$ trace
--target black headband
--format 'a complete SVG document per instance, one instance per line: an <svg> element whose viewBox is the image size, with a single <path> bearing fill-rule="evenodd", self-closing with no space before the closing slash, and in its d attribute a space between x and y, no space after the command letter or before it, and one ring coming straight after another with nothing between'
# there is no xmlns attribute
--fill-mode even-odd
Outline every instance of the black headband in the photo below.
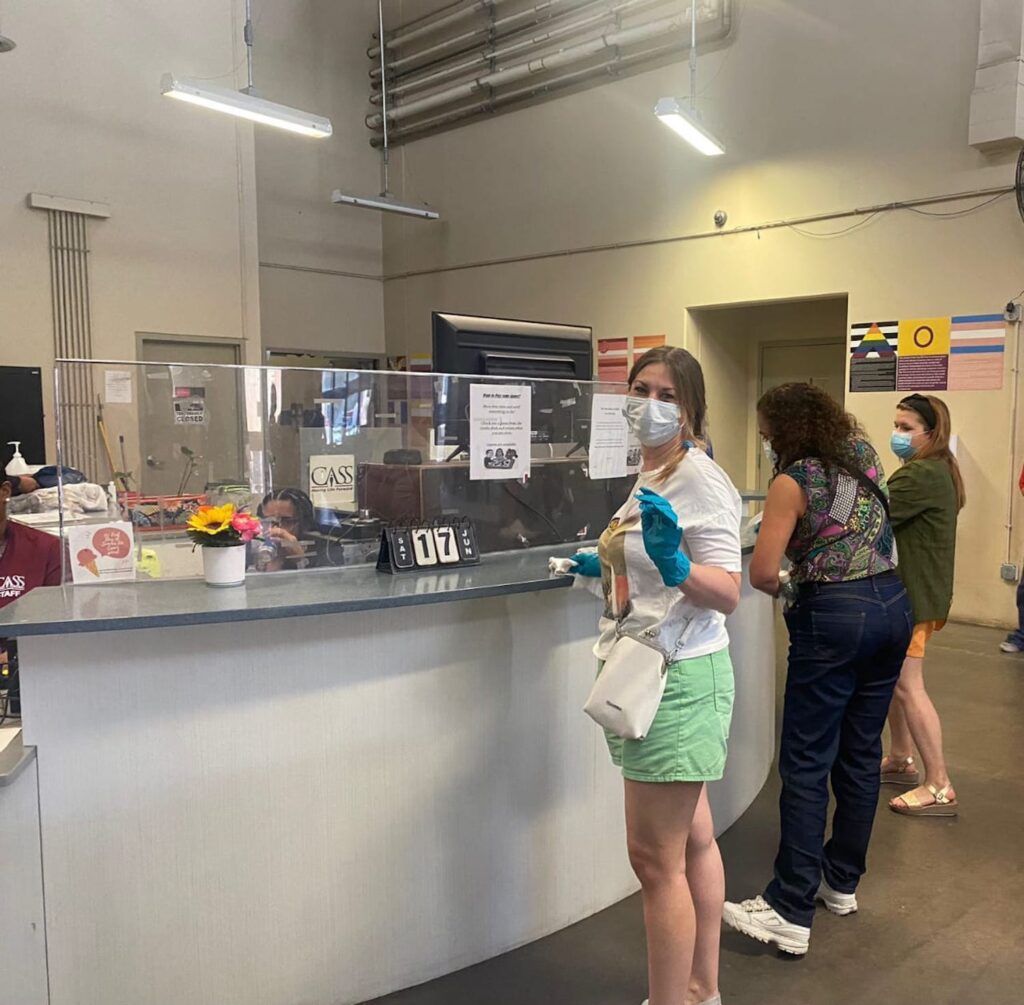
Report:
<svg viewBox="0 0 1024 1005"><path fill-rule="evenodd" d="M931 404L926 397L920 394L913 394L900 401L898 408L912 410L918 413L924 420L928 427L929 431L935 430L936 424L936 418L934 410Z"/></svg>

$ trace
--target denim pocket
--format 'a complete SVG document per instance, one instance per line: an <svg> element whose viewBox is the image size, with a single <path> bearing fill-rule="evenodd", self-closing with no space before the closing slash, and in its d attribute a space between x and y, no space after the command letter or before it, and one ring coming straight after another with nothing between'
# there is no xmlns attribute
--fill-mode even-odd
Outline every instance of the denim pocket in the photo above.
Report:
<svg viewBox="0 0 1024 1005"><path fill-rule="evenodd" d="M844 663L854 658L861 648L867 615L862 610L845 612L833 611L812 611L810 616L812 642L815 655L818 659L831 662Z"/></svg>

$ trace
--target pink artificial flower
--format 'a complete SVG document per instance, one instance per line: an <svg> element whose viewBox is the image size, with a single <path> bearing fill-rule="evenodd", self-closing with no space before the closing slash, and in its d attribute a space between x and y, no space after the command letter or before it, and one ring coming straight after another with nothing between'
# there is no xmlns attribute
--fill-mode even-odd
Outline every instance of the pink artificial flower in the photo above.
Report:
<svg viewBox="0 0 1024 1005"><path fill-rule="evenodd" d="M251 542L254 538L258 537L262 528L259 519L249 514L243 513L236 513L233 517L231 523L232 528L239 534L243 542L247 543Z"/></svg>

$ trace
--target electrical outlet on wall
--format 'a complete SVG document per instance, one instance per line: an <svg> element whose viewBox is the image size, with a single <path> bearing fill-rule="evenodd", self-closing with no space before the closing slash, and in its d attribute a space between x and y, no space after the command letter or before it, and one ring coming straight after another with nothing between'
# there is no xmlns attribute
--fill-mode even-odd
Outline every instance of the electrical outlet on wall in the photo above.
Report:
<svg viewBox="0 0 1024 1005"><path fill-rule="evenodd" d="M1000 575L1003 580L1009 582L1017 582L1019 578L1019 569L1016 564L1006 563L1001 566Z"/></svg>

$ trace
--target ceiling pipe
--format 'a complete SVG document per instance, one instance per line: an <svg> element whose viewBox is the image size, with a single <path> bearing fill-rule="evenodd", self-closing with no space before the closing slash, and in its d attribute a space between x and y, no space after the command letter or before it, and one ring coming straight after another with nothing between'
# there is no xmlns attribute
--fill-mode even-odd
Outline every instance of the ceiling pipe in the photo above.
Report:
<svg viewBox="0 0 1024 1005"><path fill-rule="evenodd" d="M522 88L490 95L483 101L414 123L405 128L389 132L390 143L400 144L440 133L467 119L492 114L508 105L543 96L595 77L615 75L630 67L689 50L691 37L687 36L677 42L658 46L627 55L616 53L598 66L591 66ZM701 39L704 44L722 41L731 34L733 26L732 0L722 0L720 15L721 23L717 30ZM371 138L371 146L380 147L382 142L378 135Z"/></svg>
<svg viewBox="0 0 1024 1005"><path fill-rule="evenodd" d="M414 87L418 86L421 80L430 79L434 73L450 72L455 66L467 71L480 64L480 46L491 46L483 51L492 53L506 51L497 47L507 41L507 49L529 45L532 40L528 37L515 42L509 41L527 32L534 31L544 25L550 25L576 16L582 11L592 8L607 5L608 0L587 0L579 6L506 32L491 33L487 39L481 40L477 48L464 49L412 68L402 73L393 73L389 64L389 81L393 92L396 85ZM379 76L373 78L372 87L376 90L380 85ZM647 0L654 3L662 3L666 0ZM451 61L464 59L456 64ZM470 53L468 60L462 58Z"/></svg>
<svg viewBox="0 0 1024 1005"><path fill-rule="evenodd" d="M564 89L578 83L600 76L614 77L631 66L684 51L688 48L688 42L660 46L627 56L618 53L600 65L568 73L541 84L516 89L493 96L471 106L423 120L403 130L388 133L391 145L423 138L442 132L461 121L487 114L491 114L505 106ZM379 148L383 142L379 136L371 138L371 145Z"/></svg>
<svg viewBox="0 0 1024 1005"><path fill-rule="evenodd" d="M405 74L413 73L425 66L431 66L446 59L453 58L470 49L489 40L493 41L573 13L578 9L589 6L594 0L549 0L498 19L493 18L489 21L460 34L443 39L428 47L399 58L388 59L387 67L392 80ZM379 80L382 70L375 66L368 72L372 80ZM437 54L453 49L458 50L447 56ZM565 10L555 10L556 6L563 6Z"/></svg>
<svg viewBox="0 0 1024 1005"><path fill-rule="evenodd" d="M509 0L476 0L470 5L424 24L415 22L400 26L390 32L383 42L385 51L404 46L418 39L434 33L439 29L458 23L473 15L490 13L497 7ZM377 59L380 54L380 38L377 44L367 50L368 58ZM558 0L548 0L549 4Z"/></svg>
<svg viewBox="0 0 1024 1005"><path fill-rule="evenodd" d="M654 20L643 25L604 34L595 39L566 48L556 53L488 73L466 82L399 106L388 112L388 121L392 125L451 103L467 99L478 92L512 85L537 74L554 71L619 47L624 48L651 40L666 33L679 32L690 28L690 17L684 14ZM384 126L381 113L373 113L366 118L367 127L375 130Z"/></svg>
<svg viewBox="0 0 1024 1005"><path fill-rule="evenodd" d="M389 93L392 97L400 98L408 94L438 86L453 78L503 59L508 59L532 48L538 48L558 42L611 21L626 14L638 12L644 8L663 4L665 0L624 0L618 3L609 3L605 0L586 6L603 8L597 12L530 38L501 47L494 46L469 59L411 80L390 86ZM380 93L373 93L369 99L372 104L381 104Z"/></svg>

